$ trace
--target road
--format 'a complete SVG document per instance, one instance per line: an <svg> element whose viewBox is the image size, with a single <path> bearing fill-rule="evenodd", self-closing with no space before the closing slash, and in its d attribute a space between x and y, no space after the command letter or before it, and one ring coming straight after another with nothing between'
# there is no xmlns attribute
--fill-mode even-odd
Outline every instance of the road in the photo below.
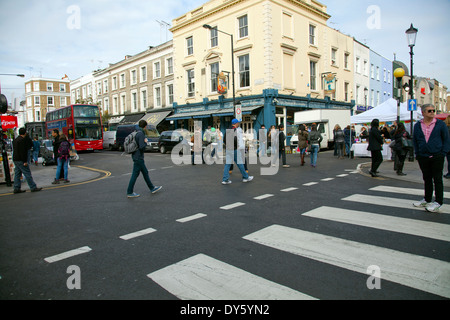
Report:
<svg viewBox="0 0 450 320"><path fill-rule="evenodd" d="M126 192L132 165L131 158L120 153L105 151L82 155L76 165L104 170L111 173L110 177L81 185L1 197L0 234L0 299L77 300L231 300L368 299L448 299L450 295L450 209L446 206L441 214L432 214L413 208L411 202L422 198L422 185L395 179L374 179L356 171L357 166L368 159L338 160L329 152L320 153L317 168L299 166L299 156L288 155L289 168L281 168L275 176L263 176L259 174L260 165L250 165L250 174L256 178L251 183L242 183L237 167L230 178L234 183L225 186L221 184L223 165L173 165L169 154L146 153L146 160L153 183L164 187L160 193L150 195L141 176L134 188L142 197L128 200Z"/></svg>

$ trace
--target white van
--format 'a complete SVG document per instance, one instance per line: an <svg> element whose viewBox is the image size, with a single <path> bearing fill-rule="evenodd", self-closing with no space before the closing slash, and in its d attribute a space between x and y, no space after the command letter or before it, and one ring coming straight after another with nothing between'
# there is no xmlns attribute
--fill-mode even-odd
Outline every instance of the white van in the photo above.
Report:
<svg viewBox="0 0 450 320"><path fill-rule="evenodd" d="M104 132L103 133L103 147L104 149L115 150L118 148L116 141L116 132L118 131L106 131Z"/></svg>

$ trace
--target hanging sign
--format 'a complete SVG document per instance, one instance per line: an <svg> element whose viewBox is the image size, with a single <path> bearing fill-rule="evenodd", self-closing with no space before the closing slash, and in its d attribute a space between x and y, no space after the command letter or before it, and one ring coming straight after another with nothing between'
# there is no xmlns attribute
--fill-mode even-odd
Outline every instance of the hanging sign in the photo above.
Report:
<svg viewBox="0 0 450 320"><path fill-rule="evenodd" d="M221 72L218 77L218 87L217 89L218 93L222 94L226 94L228 90L228 80L226 75L222 72Z"/></svg>
<svg viewBox="0 0 450 320"><path fill-rule="evenodd" d="M327 74L324 81L325 81L325 94L334 94L336 91L336 77L334 74L330 73L328 74Z"/></svg>

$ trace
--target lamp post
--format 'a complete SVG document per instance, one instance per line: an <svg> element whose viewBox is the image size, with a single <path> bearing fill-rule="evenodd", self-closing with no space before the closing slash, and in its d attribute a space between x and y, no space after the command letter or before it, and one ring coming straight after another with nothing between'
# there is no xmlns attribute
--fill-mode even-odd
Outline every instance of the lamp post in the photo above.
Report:
<svg viewBox="0 0 450 320"><path fill-rule="evenodd" d="M397 114L397 126L400 121L400 108L402 92L402 79L405 74L405 70L402 68L396 68L394 72L394 76L397 80L397 89L398 95Z"/></svg>
<svg viewBox="0 0 450 320"><path fill-rule="evenodd" d="M415 45L416 41L416 37L418 32L418 29L414 28L412 23L410 27L406 32L405 32L407 36L408 45L410 48L410 67L411 73L409 91L410 89L410 95L411 99L414 99L414 89L413 84L414 86L413 65L413 55L414 57L413 49ZM411 110L411 135L413 135L413 110ZM409 161L412 162L414 161L414 154L413 150L410 154Z"/></svg>
<svg viewBox="0 0 450 320"><path fill-rule="evenodd" d="M5 175L6 186L10 187L12 186L11 179L10 171L9 167L7 150L6 149L6 141L4 141L3 136L3 131L2 126L0 120L0 147ZM1 83L0 86L0 113L6 113L8 104L5 96L1 94ZM0 74L0 76L15 76L23 78L26 76L22 74Z"/></svg>
<svg viewBox="0 0 450 320"><path fill-rule="evenodd" d="M206 24L204 24L203 27L210 30L214 29L217 31L227 35L231 37L231 51L232 69L232 73L233 99L233 105L234 115L236 118L236 110L235 91L235 76L234 57L234 39L233 34L230 34L225 32Z"/></svg>

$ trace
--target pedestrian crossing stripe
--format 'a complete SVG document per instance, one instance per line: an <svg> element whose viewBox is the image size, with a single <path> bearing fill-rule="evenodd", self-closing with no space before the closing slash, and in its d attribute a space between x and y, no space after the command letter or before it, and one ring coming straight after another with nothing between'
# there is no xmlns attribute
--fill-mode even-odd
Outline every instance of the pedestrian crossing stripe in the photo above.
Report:
<svg viewBox="0 0 450 320"><path fill-rule="evenodd" d="M321 207L302 214L304 216L326 220L350 224L368 227L376 229L384 230L407 234L450 242L450 225L432 222L397 217L360 211L350 210L332 207L323 206Z"/></svg>
<svg viewBox="0 0 450 320"><path fill-rule="evenodd" d="M354 194L350 196L340 200L356 202L367 204L379 205L391 207L402 208L408 208L413 209L420 210L424 211L426 209L422 207L413 207L413 201L405 199L386 197L367 195L358 194ZM443 204L438 212L442 213L446 213L446 214L450 213L450 205Z"/></svg>
<svg viewBox="0 0 450 320"><path fill-rule="evenodd" d="M252 274L203 254L199 254L192 257L149 274L147 276L159 285L181 300L317 300L310 296Z"/></svg>
<svg viewBox="0 0 450 320"><path fill-rule="evenodd" d="M244 239L269 247L346 269L365 274L370 266L378 266L381 271L381 279L396 283L444 297L450 298L450 263L426 257L411 254L339 238L305 231L278 225L273 225L244 237Z"/></svg>
<svg viewBox="0 0 450 320"><path fill-rule="evenodd" d="M424 191L423 189L403 188L387 186L378 186L373 188L369 189L369 191L390 192L389 193L403 194L416 195L422 197L424 196ZM450 199L450 192L444 192L444 198L446 198Z"/></svg>

